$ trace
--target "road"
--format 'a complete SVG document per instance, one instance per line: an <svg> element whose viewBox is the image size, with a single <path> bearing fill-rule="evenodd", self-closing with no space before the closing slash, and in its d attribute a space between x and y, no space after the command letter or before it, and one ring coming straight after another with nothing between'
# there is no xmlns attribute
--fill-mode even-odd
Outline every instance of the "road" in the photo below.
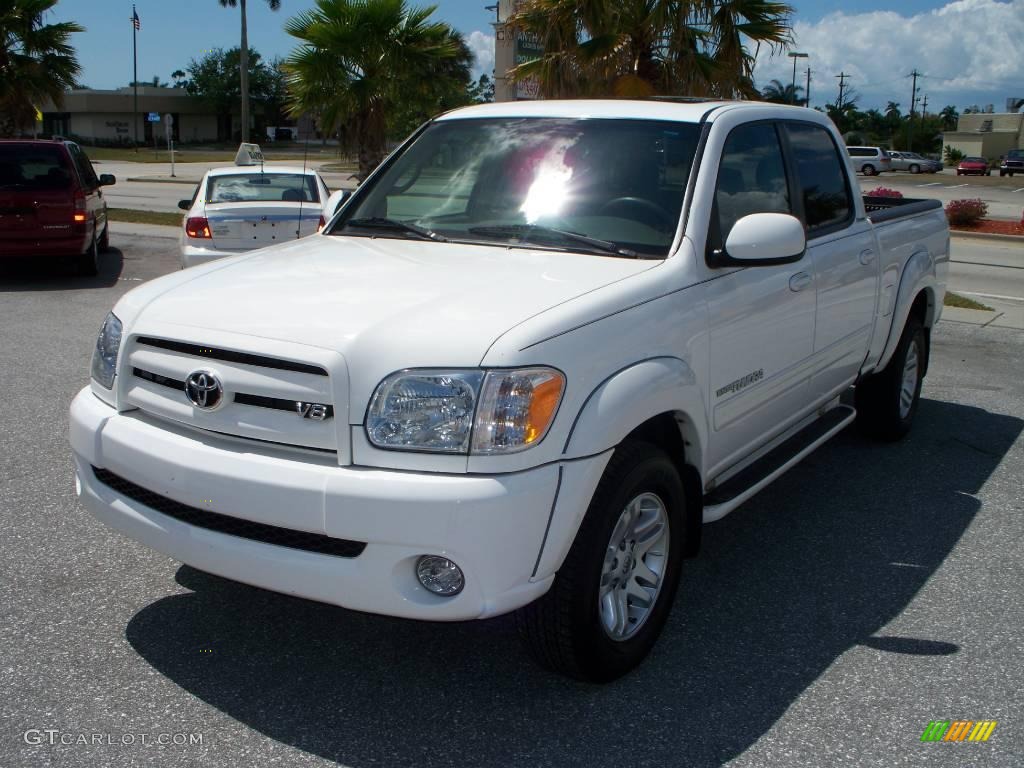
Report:
<svg viewBox="0 0 1024 768"><path fill-rule="evenodd" d="M176 163L174 181L170 175L171 168L169 163L143 163L116 161L95 164L98 173L113 173L117 179L117 183L102 190L109 206L159 212L179 212L178 203L181 199L190 198L203 175L210 168L231 165L227 162L201 163ZM309 167L320 171L329 189L354 188L355 184L349 174L320 170L329 163L318 159L310 163ZM296 161L273 161L266 163L265 168L302 166L302 159L300 155ZM159 178L161 181L141 181L129 179L147 179Z"/></svg>
<svg viewBox="0 0 1024 768"><path fill-rule="evenodd" d="M1004 241L954 237L951 241L951 261L949 279L949 289L989 306L1001 314L993 322L997 325L1006 325L1017 328L1024 328L1024 244Z"/></svg>
<svg viewBox="0 0 1024 768"><path fill-rule="evenodd" d="M1024 332L945 321L935 330L932 362L914 432L903 444L874 445L847 431L725 520L705 527L702 555L684 568L684 583L662 640L638 672L602 688L547 675L521 651L510 619L439 626L370 616L268 593L200 573L107 530L76 503L67 438L67 403L86 381L91 349L103 317L119 296L142 281L177 268L175 240L115 234L99 278L85 280L8 266L0 269L0 324L4 329L4 428L0 436L0 588L5 612L0 634L0 766L51 766L375 766L506 768L545 766L711 766L762 767L1018 766L1024 764L1024 560L1024 386ZM920 733L935 718L994 719L1000 724L985 744L924 744ZM202 744L161 746L151 743L160 734L201 734ZM56 744L38 743L47 729L56 730Z"/></svg>

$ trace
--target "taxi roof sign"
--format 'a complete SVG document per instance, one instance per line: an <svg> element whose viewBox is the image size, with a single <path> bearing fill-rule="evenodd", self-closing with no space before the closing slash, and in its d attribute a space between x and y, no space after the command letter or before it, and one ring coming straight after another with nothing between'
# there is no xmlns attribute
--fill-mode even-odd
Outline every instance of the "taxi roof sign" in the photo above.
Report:
<svg viewBox="0 0 1024 768"><path fill-rule="evenodd" d="M237 166L246 166L263 165L264 157L259 145L251 143L241 143L233 163Z"/></svg>

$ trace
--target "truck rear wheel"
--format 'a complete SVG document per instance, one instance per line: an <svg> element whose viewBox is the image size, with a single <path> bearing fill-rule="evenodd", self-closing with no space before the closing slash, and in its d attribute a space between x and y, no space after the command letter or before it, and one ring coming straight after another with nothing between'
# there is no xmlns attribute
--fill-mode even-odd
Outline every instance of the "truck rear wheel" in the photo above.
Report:
<svg viewBox="0 0 1024 768"><path fill-rule="evenodd" d="M909 431L918 406L920 393L929 353L927 337L919 318L911 316L908 320L892 358L883 370L860 381L855 387L855 403L857 411L857 424L863 434L885 441L895 441L904 437Z"/></svg>
<svg viewBox="0 0 1024 768"><path fill-rule="evenodd" d="M517 613L517 625L527 647L540 663L555 671L590 682L605 682L618 678L638 665L652 648L667 619L677 589L683 553L684 487L675 466L663 451L645 442L626 442L619 447L608 464L572 546L548 593Z"/></svg>

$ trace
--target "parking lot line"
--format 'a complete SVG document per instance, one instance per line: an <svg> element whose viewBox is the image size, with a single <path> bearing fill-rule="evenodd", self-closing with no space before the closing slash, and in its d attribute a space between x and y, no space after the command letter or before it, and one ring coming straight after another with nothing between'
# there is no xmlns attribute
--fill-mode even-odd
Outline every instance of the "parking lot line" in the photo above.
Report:
<svg viewBox="0 0 1024 768"><path fill-rule="evenodd" d="M951 185L947 185L947 188L960 188L969 186L969 185L965 183L966 184Z"/></svg>
<svg viewBox="0 0 1024 768"><path fill-rule="evenodd" d="M942 182L934 182L932 183L918 184L917 187L927 187L942 186Z"/></svg>
<svg viewBox="0 0 1024 768"><path fill-rule="evenodd" d="M1024 192L1024 187L1021 188L1013 190L1015 192Z"/></svg>

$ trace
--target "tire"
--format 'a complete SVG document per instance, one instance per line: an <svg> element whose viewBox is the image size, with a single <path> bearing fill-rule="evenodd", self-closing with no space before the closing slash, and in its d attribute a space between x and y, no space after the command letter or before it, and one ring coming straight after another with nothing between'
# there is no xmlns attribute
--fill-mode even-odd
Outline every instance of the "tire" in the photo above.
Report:
<svg viewBox="0 0 1024 768"><path fill-rule="evenodd" d="M1006 176L1006 172L1001 170L1000 169L1000 174L999 172L1000 177L1004 177Z"/></svg>
<svg viewBox="0 0 1024 768"><path fill-rule="evenodd" d="M607 682L622 676L640 664L652 648L666 621L677 590L684 547L685 493L678 471L664 452L645 442L625 442L616 449L601 479L574 542L547 594L517 612L517 627L528 650L544 667L589 682ZM641 595L652 600L645 609ZM657 576L660 567L660 579L656 584L650 576ZM645 567L649 578L637 573ZM636 517L629 523L631 509Z"/></svg>
<svg viewBox="0 0 1024 768"><path fill-rule="evenodd" d="M105 253L109 251L110 247L109 236L109 220L104 228L103 233L98 242L98 248L101 253Z"/></svg>
<svg viewBox="0 0 1024 768"><path fill-rule="evenodd" d="M918 174L922 171L918 164L911 164L908 169L911 174Z"/></svg>
<svg viewBox="0 0 1024 768"><path fill-rule="evenodd" d="M962 175L962 172L959 170L957 170L956 175L958 176Z"/></svg>
<svg viewBox="0 0 1024 768"><path fill-rule="evenodd" d="M872 176L876 175L876 171L873 165L867 164L862 167L862 173L867 176Z"/></svg>
<svg viewBox="0 0 1024 768"><path fill-rule="evenodd" d="M924 373L927 367L929 352L927 335L919 319L911 316L907 322L892 358L883 370L860 381L855 388L855 405L857 412L857 425L862 433L875 439L892 442L902 439L910 430L918 405Z"/></svg>
<svg viewBox="0 0 1024 768"><path fill-rule="evenodd" d="M99 251L98 242L94 234L89 246L84 253L78 256L75 261L75 271L82 276L94 276L98 274L99 268Z"/></svg>

